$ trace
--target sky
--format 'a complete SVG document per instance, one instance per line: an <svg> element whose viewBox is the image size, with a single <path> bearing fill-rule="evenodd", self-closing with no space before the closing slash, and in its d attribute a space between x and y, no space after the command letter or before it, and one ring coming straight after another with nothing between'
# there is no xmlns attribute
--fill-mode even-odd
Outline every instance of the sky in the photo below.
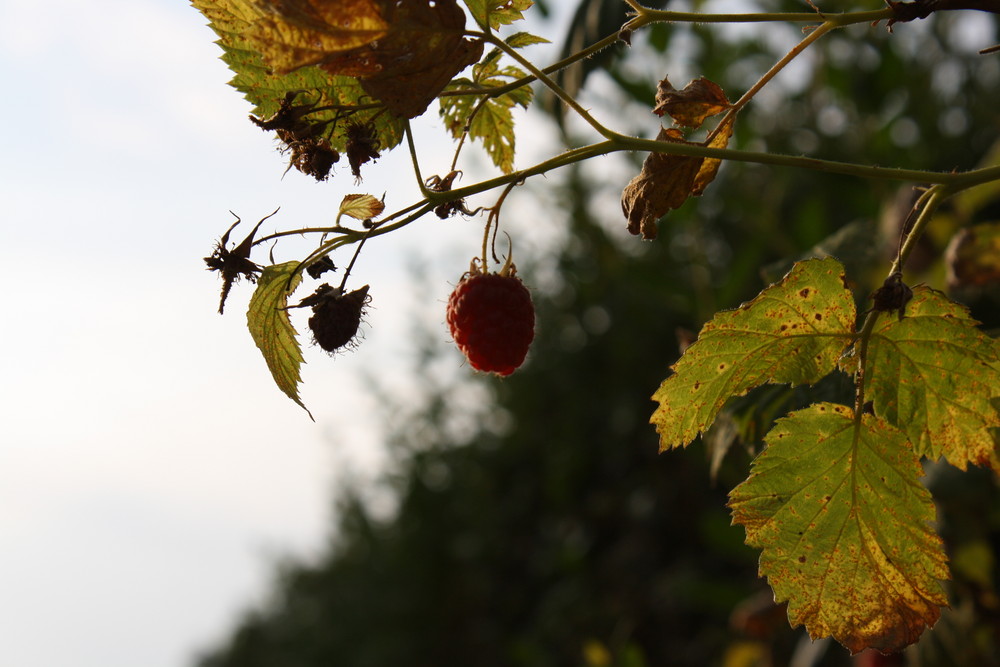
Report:
<svg viewBox="0 0 1000 667"><path fill-rule="evenodd" d="M343 481L374 480L390 461L382 436L381 407L368 387L368 377L404 401L418 400L426 382L455 387L454 414L473 418L487 398L465 388L472 373L450 341L443 318L448 295L481 247L483 220L427 218L367 243L347 288L370 284L373 300L359 349L331 358L306 341L301 396L316 422L276 388L246 329L244 311L253 286L239 283L230 295L225 316L218 316L219 276L205 270L204 258L237 214L250 225L281 206L261 231L331 224L344 194L386 194L387 211L418 200L408 154L384 154L358 185L342 163L326 184L289 171L272 138L246 119L251 106L227 83L231 77L205 19L184 0L49 0L44 3L0 0L0 80L7 90L0 118L0 260L6 282L0 332L0 664L28 667L180 667L225 637L242 611L266 598L276 561L317 558L330 539L334 498ZM515 257L536 260L536 281L546 282L545 250L559 239L558 209L544 206L545 188L558 181L552 173L511 194L504 206L504 227L515 239ZM518 117L520 168L558 151L555 132L537 114ZM446 174L454 148L431 117L415 123L423 174ZM599 78L579 102L621 130L656 134L657 119L607 108ZM625 238L618 197L634 168L608 160L596 165L608 196L595 204ZM437 336L447 356L428 375L418 376L410 365L415 321ZM313 246L291 237L275 247L276 262L302 258ZM681 53L656 65L678 82L693 76ZM462 166L468 184L488 167L474 149L465 149ZM538 45L528 54L539 62L551 62L553 46ZM308 311L297 311L292 320L303 333ZM249 226L235 229L234 240L242 239Z"/></svg>
<svg viewBox="0 0 1000 667"><path fill-rule="evenodd" d="M370 283L373 300L363 343L356 352L331 358L307 344L301 396L316 422L275 387L246 330L244 313L251 286L236 285L222 317L218 316L219 282L202 261L237 214L250 224L281 206L271 228L332 223L340 198L347 193L387 194L389 211L414 201L413 179L405 153L385 155L358 186L342 164L328 184L289 172L270 137L245 120L250 106L226 82L231 78L204 18L184 0L130 0L19 2L0 0L0 78L6 89L0 138L0 257L7 282L0 332L0 664L24 667L176 667L224 636L241 610L265 597L275 561L286 557L315 558L328 538L334 493L339 479L373 479L388 459L380 440L378 405L364 383L367 374L404 396L421 384L406 365L414 317L423 321L448 342L443 313L448 294L481 244L482 221L428 219L366 245L349 287ZM433 137L424 144L430 173L447 166L452 149L437 152ZM438 380L460 382L471 373L454 350L453 363ZM293 240L275 249L277 262L301 257L309 247ZM425 266L427 279L414 281L413 265Z"/></svg>

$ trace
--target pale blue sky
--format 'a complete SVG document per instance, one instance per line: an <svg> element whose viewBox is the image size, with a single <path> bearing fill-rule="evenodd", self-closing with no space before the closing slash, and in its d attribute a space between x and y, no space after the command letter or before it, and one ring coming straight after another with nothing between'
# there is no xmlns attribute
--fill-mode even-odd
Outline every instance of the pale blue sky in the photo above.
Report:
<svg viewBox="0 0 1000 667"><path fill-rule="evenodd" d="M375 429L375 406L358 376L363 369L375 373L389 385L409 392L421 382L402 367L413 313L423 313L445 342L444 301L481 241L481 222L427 220L369 245L357 266L358 285L369 282L374 300L365 341L357 352L332 359L308 347L302 395L317 423L276 389L245 328L246 284L234 288L225 317L216 314L219 283L201 261L231 221L230 208L252 223L281 205L275 226L330 223L343 194L388 191L389 211L412 202L412 178L405 153L385 157L358 187L343 164L330 182L319 185L293 171L281 180L284 165L269 136L245 120L250 107L225 83L231 78L202 16L181 0L24 1L0 0L0 77L5 89L0 140L0 258L8 284L0 328L0 664L30 667L175 667L227 630L235 613L263 595L276 556L315 554L326 538L332 486L339 475L372 476L383 460ZM409 261L451 255L455 262L430 265L431 294L417 293L406 272ZM299 257L306 247L293 241L277 247L277 261ZM456 351L451 371L456 378L470 375Z"/></svg>

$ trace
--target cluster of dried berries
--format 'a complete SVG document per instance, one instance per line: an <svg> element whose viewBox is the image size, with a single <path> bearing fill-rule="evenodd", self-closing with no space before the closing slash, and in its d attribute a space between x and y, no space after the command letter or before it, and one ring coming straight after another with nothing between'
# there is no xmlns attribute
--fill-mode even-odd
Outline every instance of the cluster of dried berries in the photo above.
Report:
<svg viewBox="0 0 1000 667"><path fill-rule="evenodd" d="M340 154L332 148L326 136L331 120L314 121L307 117L316 111L317 103L293 104L299 91L289 91L283 98L276 113L268 119L260 119L252 115L249 120L266 131L274 131L285 145L281 152L290 152L289 169L293 167L319 181L327 180L331 167L340 159Z"/></svg>
<svg viewBox="0 0 1000 667"><path fill-rule="evenodd" d="M290 152L289 169L293 167L319 181L327 180L333 165L339 161L341 155L330 143L329 134L335 119L319 120L309 120L308 115L325 109L317 109L317 103L294 104L294 100L300 91L290 91L282 100L276 113L268 119L261 119L251 115L249 120L266 131L274 131L284 144L281 152ZM374 126L370 123L349 122L346 128L346 151L352 173L357 179L361 178L360 168L363 164L380 157L380 146Z"/></svg>
<svg viewBox="0 0 1000 667"><path fill-rule="evenodd" d="M220 272L223 282L219 309L219 313L223 314L225 302L233 284L242 277L251 282L256 282L257 275L261 272L261 268L249 258L255 234L264 221L275 214L278 210L260 220L250 233L242 242L231 249L227 248L230 233L241 221L239 217L234 215L237 219L224 233L210 256L204 258L209 270Z"/></svg>

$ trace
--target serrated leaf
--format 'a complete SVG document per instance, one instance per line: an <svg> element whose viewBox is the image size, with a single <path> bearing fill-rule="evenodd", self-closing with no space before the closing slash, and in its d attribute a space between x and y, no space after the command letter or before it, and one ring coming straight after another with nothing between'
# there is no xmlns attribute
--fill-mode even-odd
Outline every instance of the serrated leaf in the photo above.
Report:
<svg viewBox="0 0 1000 667"><path fill-rule="evenodd" d="M528 86L522 86L502 95L486 98L484 103L482 96L474 94L442 96L440 100L441 112L446 127L456 139L462 137L467 124L470 137L480 142L495 165L505 173L513 171L515 148L514 119L512 109L515 104L526 108L532 99L532 89ZM497 62L498 58L492 58L490 53L485 60L473 67L473 79L457 79L449 85L449 89L456 90L481 88L486 89L498 87L524 76L524 72L517 67L511 66L500 68Z"/></svg>
<svg viewBox="0 0 1000 667"><path fill-rule="evenodd" d="M709 427L727 400L760 385L775 383L812 384L834 370L855 326L856 313L852 293L845 287L843 266L833 258L801 261L779 282L763 290L757 297L733 311L721 312L703 327L697 340L672 368L673 374L663 382L652 398L660 404L650 419L659 434L661 450L686 445Z"/></svg>
<svg viewBox="0 0 1000 667"><path fill-rule="evenodd" d="M533 0L463 0L475 21L484 29L495 29L502 25L510 24L515 21L523 19L523 12L533 5Z"/></svg>
<svg viewBox="0 0 1000 667"><path fill-rule="evenodd" d="M981 332L965 307L951 301L941 293L924 286L916 286L902 321L893 312L880 315L869 344L866 372L866 396L873 402L875 413L904 431L920 455L935 459L944 456L948 462L963 470L970 464L988 465L1000 473L1000 466L990 429L1000 427L1000 415L990 402L1000 395L1000 343Z"/></svg>
<svg viewBox="0 0 1000 667"><path fill-rule="evenodd" d="M526 47L532 45L546 43L550 43L549 39L526 32L518 32L507 37L504 41L511 47L516 49Z"/></svg>
<svg viewBox="0 0 1000 667"><path fill-rule="evenodd" d="M209 19L211 27L219 37L217 43L223 50L222 59L235 74L229 84L240 91L253 106L252 113L261 118L268 118L276 113L287 94L299 91L299 101L313 103L318 107L363 108L350 114L350 122L373 126L381 150L390 150L402 141L405 121L383 111L382 107L372 107L370 95L363 89L359 80L350 76L336 76L315 66L303 67L287 74L279 74L267 65L259 51L245 36L261 14L246 0L192 0L192 4ZM349 122L333 124L329 138L331 146L338 151L345 151L347 146L347 131ZM332 121L340 112L336 108L309 114L315 122Z"/></svg>
<svg viewBox="0 0 1000 667"><path fill-rule="evenodd" d="M286 308L288 296L301 283L301 275L297 270L301 263L293 261L266 267L258 279L257 287L250 301L247 316L248 328L255 343L262 353L274 380L279 389L309 413L299 397L298 386L301 380L300 367L304 360L297 338L297 333L290 321Z"/></svg>
<svg viewBox="0 0 1000 667"><path fill-rule="evenodd" d="M371 219L381 214L384 210L385 206L384 202L369 194L349 194L344 197L340 205L339 215L346 215L361 220Z"/></svg>
<svg viewBox="0 0 1000 667"><path fill-rule="evenodd" d="M804 625L813 638L832 636L854 652L871 647L887 652L897 651L917 640L927 625L933 625L947 601L939 581L949 577L942 542L930 526L936 514L929 492L920 482L922 469L904 434L883 420L867 414L857 423L850 407L823 402L782 418L766 437L767 449L753 463L750 477L729 494L734 523L745 525L747 544L762 549L758 573L767 577L778 602L788 600L788 617L793 626Z"/></svg>

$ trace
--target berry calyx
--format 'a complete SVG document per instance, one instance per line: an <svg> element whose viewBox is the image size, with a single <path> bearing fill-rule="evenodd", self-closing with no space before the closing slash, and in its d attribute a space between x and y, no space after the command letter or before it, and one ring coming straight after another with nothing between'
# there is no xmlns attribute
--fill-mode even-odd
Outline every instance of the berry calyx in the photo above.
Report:
<svg viewBox="0 0 1000 667"><path fill-rule="evenodd" d="M523 363L534 336L534 309L529 292L509 265L500 273L492 274L473 271L466 275L453 291L448 301L447 320L452 337L474 369L503 376L509 375Z"/></svg>

